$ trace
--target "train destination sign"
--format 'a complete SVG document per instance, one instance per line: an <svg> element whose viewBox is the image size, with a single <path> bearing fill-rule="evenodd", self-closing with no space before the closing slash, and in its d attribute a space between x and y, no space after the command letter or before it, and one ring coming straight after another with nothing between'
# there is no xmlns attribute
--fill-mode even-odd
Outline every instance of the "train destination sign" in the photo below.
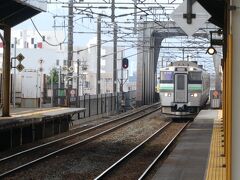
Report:
<svg viewBox="0 0 240 180"><path fill-rule="evenodd" d="M176 8L170 16L183 31L189 36L193 35L211 16L198 2L193 3L192 8L192 13L194 14L194 18L191 19L191 23L189 24L186 19L184 15L186 14L187 10L187 0L186 0L177 8Z"/></svg>

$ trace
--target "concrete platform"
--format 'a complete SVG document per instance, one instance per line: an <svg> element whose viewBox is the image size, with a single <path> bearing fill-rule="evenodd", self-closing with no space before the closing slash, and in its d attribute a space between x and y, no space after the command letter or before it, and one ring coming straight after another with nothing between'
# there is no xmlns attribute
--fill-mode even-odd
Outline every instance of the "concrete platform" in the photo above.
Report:
<svg viewBox="0 0 240 180"><path fill-rule="evenodd" d="M218 110L202 110L199 114L186 130L182 134L178 139L176 146L164 162L164 163L156 172L152 179L157 180L202 180L206 178L208 166L210 149L211 145L212 134L214 121L215 121L219 118L218 114Z"/></svg>
<svg viewBox="0 0 240 180"><path fill-rule="evenodd" d="M73 120L73 115L82 113L86 110L83 108L40 108L42 109L36 108L17 108L12 110L11 117L0 117L0 151L6 149L16 147L28 143L52 136L69 130L69 126Z"/></svg>
<svg viewBox="0 0 240 180"><path fill-rule="evenodd" d="M69 115L71 116L77 113L80 113L85 111L85 109L83 108L67 108L57 107L54 107L50 108L19 108L11 109L11 117L1 117L0 118L0 129L12 127L16 127L18 126L41 122L43 120L51 119L54 118L61 117ZM0 116L3 114L1 113L0 113Z"/></svg>

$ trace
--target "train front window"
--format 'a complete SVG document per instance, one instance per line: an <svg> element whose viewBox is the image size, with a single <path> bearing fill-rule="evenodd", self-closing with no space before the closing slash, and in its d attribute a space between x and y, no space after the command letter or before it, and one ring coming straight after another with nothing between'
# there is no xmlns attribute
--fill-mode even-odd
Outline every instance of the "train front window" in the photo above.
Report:
<svg viewBox="0 0 240 180"><path fill-rule="evenodd" d="M180 74L178 75L177 76L177 90L184 90L185 88L185 75Z"/></svg>
<svg viewBox="0 0 240 180"><path fill-rule="evenodd" d="M167 71L162 71L160 75L160 83L173 83L173 72Z"/></svg>
<svg viewBox="0 0 240 180"><path fill-rule="evenodd" d="M192 84L201 84L202 82L202 76L201 78L202 73L200 72L189 72L189 77L188 75L189 83Z"/></svg>

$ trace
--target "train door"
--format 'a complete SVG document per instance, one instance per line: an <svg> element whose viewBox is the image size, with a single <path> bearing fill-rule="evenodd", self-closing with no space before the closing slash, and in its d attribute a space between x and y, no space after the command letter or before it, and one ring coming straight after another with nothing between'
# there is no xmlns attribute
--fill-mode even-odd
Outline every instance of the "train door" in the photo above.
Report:
<svg viewBox="0 0 240 180"><path fill-rule="evenodd" d="M187 88L188 88L187 83L187 74L175 74L175 90L174 95L175 93L174 99L176 103L185 103L188 101L187 97L188 99L188 95Z"/></svg>

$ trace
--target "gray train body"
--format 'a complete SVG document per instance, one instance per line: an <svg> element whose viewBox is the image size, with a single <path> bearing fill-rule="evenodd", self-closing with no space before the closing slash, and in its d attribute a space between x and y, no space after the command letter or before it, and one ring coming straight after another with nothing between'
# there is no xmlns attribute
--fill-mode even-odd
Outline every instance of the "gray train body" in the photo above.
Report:
<svg viewBox="0 0 240 180"><path fill-rule="evenodd" d="M169 66L160 69L160 99L162 107L162 113L170 117L186 117L186 116L190 117L198 113L202 107L206 104L209 96L210 82L210 77L208 73L200 66L198 66L196 62L180 61L174 62Z"/></svg>

